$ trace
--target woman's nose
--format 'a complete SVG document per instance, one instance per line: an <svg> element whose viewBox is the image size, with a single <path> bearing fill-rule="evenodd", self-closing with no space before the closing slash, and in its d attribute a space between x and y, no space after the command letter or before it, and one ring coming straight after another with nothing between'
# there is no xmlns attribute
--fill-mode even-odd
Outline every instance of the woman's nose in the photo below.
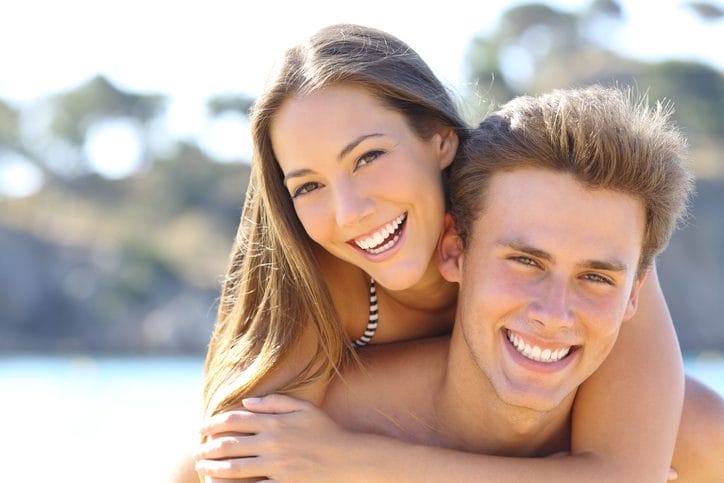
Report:
<svg viewBox="0 0 724 483"><path fill-rule="evenodd" d="M373 205L369 197L362 193L351 183L346 183L336 189L336 196L334 197L336 221L339 226L346 226L358 224L373 211Z"/></svg>

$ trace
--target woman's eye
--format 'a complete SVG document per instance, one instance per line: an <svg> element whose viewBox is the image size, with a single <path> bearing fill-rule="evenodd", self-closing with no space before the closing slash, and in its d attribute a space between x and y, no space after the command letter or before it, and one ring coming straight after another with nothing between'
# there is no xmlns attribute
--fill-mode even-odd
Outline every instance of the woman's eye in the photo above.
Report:
<svg viewBox="0 0 724 483"><path fill-rule="evenodd" d="M302 184L293 190L292 194L292 198L296 198L299 196L307 194L319 188L321 184L317 182L311 182L311 181Z"/></svg>
<svg viewBox="0 0 724 483"><path fill-rule="evenodd" d="M370 151L362 155L357 161L354 168L357 168L366 165L372 162L382 155L384 151L378 150L373 150L375 151Z"/></svg>

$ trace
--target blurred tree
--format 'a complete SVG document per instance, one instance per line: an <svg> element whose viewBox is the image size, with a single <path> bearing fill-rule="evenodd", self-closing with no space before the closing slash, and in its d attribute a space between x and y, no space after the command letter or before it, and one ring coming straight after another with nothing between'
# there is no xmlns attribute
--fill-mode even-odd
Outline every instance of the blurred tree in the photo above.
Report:
<svg viewBox="0 0 724 483"><path fill-rule="evenodd" d="M705 2L692 1L685 3L685 6L695 12L702 20L713 21L721 20L724 15L724 10L720 6L710 2Z"/></svg>
<svg viewBox="0 0 724 483"><path fill-rule="evenodd" d="M207 106L212 115L216 116L227 113L239 113L246 117L248 116L251 107L255 99L242 94L237 95L229 94L213 96L208 102Z"/></svg>
<svg viewBox="0 0 724 483"><path fill-rule="evenodd" d="M472 83L471 91L478 98L469 100L466 104L467 108L465 114L473 124L478 121L498 104L499 104L515 96L515 91L506 80L501 69L500 53L497 39L478 36L472 40L467 56L468 76Z"/></svg>
<svg viewBox="0 0 724 483"><path fill-rule="evenodd" d="M704 138L719 138L724 131L724 75L709 66L694 62L668 61L652 65L640 74L639 79L640 84L649 87L649 98L656 99L667 98L675 100L675 116L681 126L685 126L688 135L694 141L698 141Z"/></svg>
<svg viewBox="0 0 724 483"><path fill-rule="evenodd" d="M564 12L548 5L537 3L524 4L513 7L503 13L497 30L490 36L478 36L473 40L468 55L469 77L476 90L478 110L472 114L478 118L491 109L515 96L540 86L540 71L552 64L562 68L555 76L555 81L550 80L545 84L562 85L561 78L569 78L570 69L575 69L576 64L570 61L584 53L588 55L602 50L596 39L607 38L611 29L622 22L621 6L615 0L596 0L579 14Z"/></svg>
<svg viewBox="0 0 724 483"><path fill-rule="evenodd" d="M579 36L577 29L577 20L575 15L566 13L544 4L538 3L531 3L512 7L503 14L499 27L498 38L500 46L504 48L517 44L529 50L538 61L551 52L568 52L578 47Z"/></svg>
<svg viewBox="0 0 724 483"><path fill-rule="evenodd" d="M26 140L27 147L47 170L58 175L61 180L98 172L114 177L123 177L152 163L152 156L149 152L149 140L151 136L152 122L166 108L166 97L162 95L146 95L127 92L118 88L101 75L97 75L84 84L74 89L51 96L44 103L49 114L36 121L45 123L47 127L32 140ZM114 153L107 140L112 136L125 136L126 140ZM98 139L105 141L104 154L98 155Z"/></svg>
<svg viewBox="0 0 724 483"><path fill-rule="evenodd" d="M541 92L556 88L595 83L629 85L653 99L669 98L675 101L676 119L686 130L692 142L717 139L724 130L724 74L709 66L694 62L676 61L649 63L623 58L619 54L608 49L608 41L623 21L622 7L614 0L596 0L576 13L565 13L546 5L535 3L519 5L504 12L497 30L487 36L476 36L469 52L469 74L472 84L477 87L472 104L480 103L480 96L487 101L478 112L476 119L491 108L491 103L500 104L519 94ZM715 20L722 18L723 14L720 8L709 2L690 2L684 7L694 9L702 19Z"/></svg>
<svg viewBox="0 0 724 483"><path fill-rule="evenodd" d="M591 4L588 10L588 14L594 14L603 15L619 19L622 19L623 15L622 9L619 3L614 0L594 0Z"/></svg>
<svg viewBox="0 0 724 483"><path fill-rule="evenodd" d="M1 99L0 100L0 145L7 145L12 146L16 144L18 140L18 121L19 115L18 110L8 104Z"/></svg>
<svg viewBox="0 0 724 483"><path fill-rule="evenodd" d="M163 95L143 95L130 93L120 90L103 76L98 75L86 83L71 91L53 96L54 111L50 127L52 133L79 146L83 145L87 131L91 124L100 120L122 117L129 117L139 121L144 124L160 114L165 107L166 99Z"/></svg>

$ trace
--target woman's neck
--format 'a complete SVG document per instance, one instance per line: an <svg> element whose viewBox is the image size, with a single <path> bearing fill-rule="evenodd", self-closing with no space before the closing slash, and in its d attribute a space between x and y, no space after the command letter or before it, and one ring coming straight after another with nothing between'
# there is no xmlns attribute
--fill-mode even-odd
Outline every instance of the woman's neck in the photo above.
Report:
<svg viewBox="0 0 724 483"><path fill-rule="evenodd" d="M457 284L445 280L440 273L435 263L430 263L422 278L413 286L403 290L390 290L378 284L378 294L387 299L388 304L397 306L408 311L434 313L443 313L450 312L453 316L457 298Z"/></svg>

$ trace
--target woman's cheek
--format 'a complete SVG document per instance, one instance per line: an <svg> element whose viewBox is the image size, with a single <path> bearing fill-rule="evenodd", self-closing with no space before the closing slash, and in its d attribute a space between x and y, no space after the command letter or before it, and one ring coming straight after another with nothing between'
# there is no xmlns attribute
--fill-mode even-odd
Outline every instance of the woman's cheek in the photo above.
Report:
<svg viewBox="0 0 724 483"><path fill-rule="evenodd" d="M324 207L324 203L310 200L304 200L296 203L295 208L298 217L307 234L316 242L323 245L325 240L331 233L328 220L331 215L329 209Z"/></svg>

